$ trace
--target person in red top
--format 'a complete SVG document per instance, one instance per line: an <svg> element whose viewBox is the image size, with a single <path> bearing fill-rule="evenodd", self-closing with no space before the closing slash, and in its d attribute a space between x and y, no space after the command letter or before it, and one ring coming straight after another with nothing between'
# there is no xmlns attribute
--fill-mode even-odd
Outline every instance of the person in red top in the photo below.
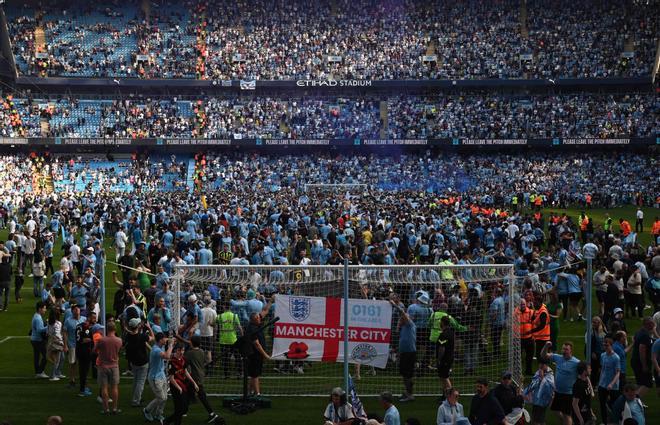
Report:
<svg viewBox="0 0 660 425"><path fill-rule="evenodd" d="M187 414L190 401L194 393L199 391L199 387L187 370L187 363L183 354L183 346L177 344L170 360L168 368L168 373L171 393L174 403L175 411L165 419L164 423L168 424L181 425L183 414Z"/></svg>
<svg viewBox="0 0 660 425"><path fill-rule="evenodd" d="M99 339L96 345L95 350L98 356L96 361L98 372L98 379L101 389L101 393L103 408L102 414L118 414L122 411L118 409L119 393L118 387L120 378L119 369L119 352L122 347L122 340L115 335L115 322L109 321L106 326L106 336ZM111 397L113 404L112 412L109 410L108 401Z"/></svg>
<svg viewBox="0 0 660 425"><path fill-rule="evenodd" d="M630 224L627 220L625 220L622 218L619 219L620 227L621 231L624 237L626 237L632 232L632 228Z"/></svg>

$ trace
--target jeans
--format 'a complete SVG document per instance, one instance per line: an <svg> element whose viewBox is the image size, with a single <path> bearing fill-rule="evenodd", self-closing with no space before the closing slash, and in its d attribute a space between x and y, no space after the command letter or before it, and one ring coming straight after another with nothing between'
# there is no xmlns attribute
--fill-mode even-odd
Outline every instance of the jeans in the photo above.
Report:
<svg viewBox="0 0 660 425"><path fill-rule="evenodd" d="M464 338L464 353L465 359L464 368L466 371L473 372L478 361L478 335L471 336Z"/></svg>
<svg viewBox="0 0 660 425"><path fill-rule="evenodd" d="M32 340L31 342L33 349L33 354L35 374L40 374L44 372L47 361L46 354L46 341L36 341Z"/></svg>
<svg viewBox="0 0 660 425"><path fill-rule="evenodd" d="M33 294L36 298L40 297L44 288L44 278L43 276L39 277L34 275L33 280Z"/></svg>
<svg viewBox="0 0 660 425"><path fill-rule="evenodd" d="M132 404L136 405L141 402L142 394L143 392L148 370L148 363L141 366L132 365L133 381Z"/></svg>
<svg viewBox="0 0 660 425"><path fill-rule="evenodd" d="M148 378L149 384L155 397L144 409L155 418L163 417L163 412L167 401L167 397L168 385L166 379L156 379Z"/></svg>
<svg viewBox="0 0 660 425"><path fill-rule="evenodd" d="M64 362L65 358L64 353L63 351L60 351L57 359L55 363L54 364L53 369L51 374L51 378L54 378L59 376L62 375L62 369Z"/></svg>

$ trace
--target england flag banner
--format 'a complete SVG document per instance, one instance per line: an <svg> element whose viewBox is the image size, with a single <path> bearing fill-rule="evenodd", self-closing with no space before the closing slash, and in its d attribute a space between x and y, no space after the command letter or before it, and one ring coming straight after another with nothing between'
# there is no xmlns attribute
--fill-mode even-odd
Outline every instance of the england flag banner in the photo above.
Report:
<svg viewBox="0 0 660 425"><path fill-rule="evenodd" d="M275 303L275 314L280 317L273 330L273 359L286 360L299 360L329 362L344 362L343 342L344 338L344 307L343 300L338 298L312 297L277 295ZM392 307L387 301L359 299L349 299L349 345L348 354L350 363L364 364L383 368L387 365L391 335Z"/></svg>

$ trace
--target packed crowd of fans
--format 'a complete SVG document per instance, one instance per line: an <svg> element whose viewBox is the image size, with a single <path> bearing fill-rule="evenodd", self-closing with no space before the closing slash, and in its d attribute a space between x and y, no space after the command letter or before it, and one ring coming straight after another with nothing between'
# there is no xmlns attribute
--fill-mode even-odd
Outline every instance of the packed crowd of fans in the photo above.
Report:
<svg viewBox="0 0 660 425"><path fill-rule="evenodd" d="M577 95L537 96L529 98L514 98L499 96L442 96L425 98L405 97L390 99L388 112L389 124L389 136L393 138L430 138L459 137L512 138L536 137L540 138L559 137L610 137L620 135L652 135L658 133L657 116L659 106L656 95L644 95L606 96L581 94Z"/></svg>
<svg viewBox="0 0 660 425"><path fill-rule="evenodd" d="M51 100L6 98L0 110L0 131L3 136L98 137L143 138L169 137L174 138L244 138L323 139L380 138L382 133L391 138L534 138L573 137L652 137L660 132L657 118L660 108L657 97L649 94L611 95L594 94L517 96L464 94L426 97L341 98L272 98L266 97L208 98L192 100L143 98L114 100L88 100L66 97ZM387 112L387 126L383 121L382 110ZM40 125L43 120L48 126Z"/></svg>
<svg viewBox="0 0 660 425"><path fill-rule="evenodd" d="M517 0L501 0L487 5L475 0L438 4L424 0L389 2L339 0L316 2L313 8L303 1L253 1L221 2L207 8L205 2L188 1L181 3L168 0L143 11L137 2L103 2L92 5L75 4L62 8L56 3L43 9L8 7L9 27L20 73L29 75L52 76L102 76L160 78L256 79L369 79L380 80L592 77L645 76L650 74L657 43L657 2L633 1L615 3L590 0L577 3L564 0L526 2L523 7ZM37 28L44 28L45 39L40 47L34 35Z"/></svg>
<svg viewBox="0 0 660 425"><path fill-rule="evenodd" d="M582 193L583 187L555 186L554 180L571 179L576 184L603 185L605 177L613 182L602 193L646 205L657 201L657 174L650 158L591 154L588 156L568 155L554 162L543 156L497 157L498 162L482 175L499 185L475 188L474 194L366 191L338 197L335 191L300 192L297 177L324 182L335 177L369 183L390 166L373 157L333 158L322 155L316 164L313 158L205 158L208 167L225 173L229 184L219 190L206 190L204 201L197 193L178 192L136 193L129 197L87 190L58 196L21 196L15 188L5 189L2 199L3 223L10 232L9 240L0 249L6 266L1 270L16 270L17 303L23 282L33 276L33 296L40 300L32 320L31 342L35 352L34 368L37 378L69 379L83 397L97 395L88 386L87 375L98 372L103 413L122 414L118 399L119 365L116 358L123 341L113 336L120 329L134 376L132 405L144 407L144 418L162 420L166 409L168 382L176 405L168 423L185 414L189 406L178 397L185 391L197 393L212 421L215 413L202 392L205 374L221 373L230 357L218 358L194 337L209 326L213 329L217 313L228 313L244 330L257 328L262 318L272 314L270 297L287 286L269 285L266 275L261 281L247 280L234 288L220 282L213 291L188 286L182 293L180 315L172 314L173 292L168 286L177 266L188 264L340 264L343 257L355 264L514 264L517 279L460 286L460 278L471 280L459 270L414 282L426 282L421 289L389 284L386 278L364 288L369 296L380 297L385 289L397 312L397 362L406 388L399 402L413 402L416 365L437 367L446 401L456 408L450 368L459 368L470 376L480 355L500 356L500 334L507 323L500 285L517 284L522 295L519 314L525 373L534 378L522 394L513 385L510 372L489 396L488 381L478 379L472 410L460 415L477 425L486 413L499 422L527 402L534 407L535 423L542 423L547 407L561 415L591 417L591 409L573 411L572 396L589 404L597 385L603 423L608 414L620 419L627 403L649 396L653 371L660 374L656 338L660 313L639 323L648 302L651 313L660 309L660 220L637 214L634 231L628 219L598 221L589 216L598 198ZM581 364L559 329L560 318L583 319L583 304L579 304L586 284L580 260L583 255L595 254L598 273L593 282L603 292L594 322L591 368ZM105 262L116 261L120 266L113 280L119 287L110 316L98 320L99 278ZM582 198L586 210L578 217L540 212L540 206L554 205L554 196L566 196L571 201ZM427 162L429 169L442 169L433 157L401 157L402 178L425 173L418 164ZM250 390L259 395L261 369L253 365L268 360L267 346L249 356ZM443 158L476 173L495 158ZM184 374L185 364L176 364L184 354L166 335L172 335L186 349L185 359L196 362L194 377ZM63 233L63 259L53 264L53 234ZM554 362L558 369L548 389L555 399L538 393L543 380L554 374L548 364ZM628 407L637 424L645 425L642 403ZM1 275L4 311L9 304L9 275ZM146 406L140 400L147 379L156 398ZM431 349L432 326L444 351ZM637 386L630 375L621 380L629 356ZM653 244L643 247L638 235L651 232ZM274 174L282 186L273 192L266 184ZM612 351L616 339L624 351L615 363ZM383 396L387 415L393 415L391 396ZM167 374L162 367L162 358L174 358ZM540 193L541 187L555 187L557 194ZM104 240L109 240L113 251L105 253ZM107 336L101 336L101 320L105 320ZM5 167L3 178L16 179ZM152 343L152 354L139 356ZM627 197L631 191L641 192L634 200ZM519 211L521 208L537 208L532 214ZM637 332L631 342L624 331ZM535 351L539 372L532 369ZM197 360L187 358L201 350ZM441 319L450 314L454 322Z"/></svg>

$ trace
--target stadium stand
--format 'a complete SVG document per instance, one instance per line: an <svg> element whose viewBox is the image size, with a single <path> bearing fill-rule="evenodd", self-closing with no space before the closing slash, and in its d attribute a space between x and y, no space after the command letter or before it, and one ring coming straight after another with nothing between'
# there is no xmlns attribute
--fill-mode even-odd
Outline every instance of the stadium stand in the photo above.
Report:
<svg viewBox="0 0 660 425"><path fill-rule="evenodd" d="M18 70L23 75L47 76L234 79L284 80L318 78L383 80L529 78L637 77L651 75L657 44L658 2L630 1L617 3L588 0L577 3L565 0L519 2L515 0L500 0L486 4L473 0L437 3L421 0L390 2L338 0L317 2L312 9L302 0L216 2L208 9L203 2L170 0L145 8L133 1L84 3L62 6L56 2L40 8L9 6L7 14Z"/></svg>

